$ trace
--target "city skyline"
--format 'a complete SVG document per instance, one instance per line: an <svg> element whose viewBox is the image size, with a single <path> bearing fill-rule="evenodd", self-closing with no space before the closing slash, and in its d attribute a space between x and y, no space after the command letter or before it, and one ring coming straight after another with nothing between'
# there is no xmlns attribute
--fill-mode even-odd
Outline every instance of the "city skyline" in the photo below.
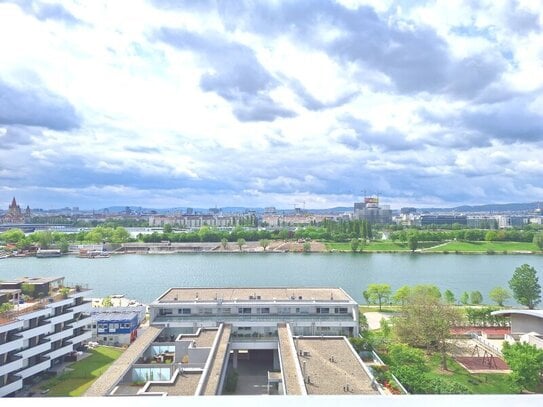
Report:
<svg viewBox="0 0 543 407"><path fill-rule="evenodd" d="M379 194L383 203L393 206L450 207L466 204L533 202L542 200L543 106L543 4L511 0L472 2L355 1L235 2L134 1L127 5L107 2L48 2L43 1L0 2L0 35L11 40L0 43L3 60L0 70L0 200L3 210L15 195L23 206L48 208L78 206L83 209L130 205L159 208L228 206L292 208L298 202L315 209L349 206L365 194Z"/></svg>

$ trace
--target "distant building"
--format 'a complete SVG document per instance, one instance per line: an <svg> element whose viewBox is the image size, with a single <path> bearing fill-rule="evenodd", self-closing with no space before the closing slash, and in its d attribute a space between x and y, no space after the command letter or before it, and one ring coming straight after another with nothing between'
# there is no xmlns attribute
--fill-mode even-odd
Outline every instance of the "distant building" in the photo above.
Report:
<svg viewBox="0 0 543 407"><path fill-rule="evenodd" d="M353 218L355 219L368 221L369 223L376 224L388 224L392 223L392 211L388 205L379 206L379 197L365 197L363 202L358 202L354 203L354 207Z"/></svg>
<svg viewBox="0 0 543 407"><path fill-rule="evenodd" d="M403 216L403 214L407 215L408 214L415 214L417 211L417 209L413 207L404 207L400 209L400 212Z"/></svg>
<svg viewBox="0 0 543 407"><path fill-rule="evenodd" d="M20 207L17 203L14 196L10 205L9 205L7 213L3 216L2 221L4 223L25 223L25 216L22 212ZM28 206L26 213L30 216L30 209Z"/></svg>
<svg viewBox="0 0 543 407"><path fill-rule="evenodd" d="M216 215L209 214L207 215L192 215L170 216L158 215L149 217L149 227L162 227L167 224L185 229L197 229L206 226L221 228L222 227L234 227L242 223L249 223L254 224L255 214L250 214Z"/></svg>
<svg viewBox="0 0 543 407"><path fill-rule="evenodd" d="M467 225L467 216L463 215L420 215L420 226L438 225L452 225L454 224Z"/></svg>
<svg viewBox="0 0 543 407"><path fill-rule="evenodd" d="M497 215L498 226L500 229L516 227L520 227L528 223L530 217L524 216L515 216L503 215L499 215L498 217Z"/></svg>
<svg viewBox="0 0 543 407"><path fill-rule="evenodd" d="M145 307L138 308L134 307L104 307L100 308L91 308L91 315L92 322L90 326L93 335L92 339L102 344L118 346L121 345L128 345L134 341L137 337L137 330L145 315Z"/></svg>

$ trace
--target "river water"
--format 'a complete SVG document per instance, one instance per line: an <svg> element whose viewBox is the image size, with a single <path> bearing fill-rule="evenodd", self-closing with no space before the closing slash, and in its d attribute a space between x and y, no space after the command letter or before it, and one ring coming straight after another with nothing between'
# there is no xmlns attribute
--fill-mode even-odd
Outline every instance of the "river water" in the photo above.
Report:
<svg viewBox="0 0 543 407"><path fill-rule="evenodd" d="M84 259L71 256L45 259L32 258L11 258L0 260L0 281L25 276L66 276L66 283L80 283L93 289L92 296L99 297L115 294L124 294L129 298L148 304L170 287L275 286L331 286L344 288L356 301L363 302L362 291L371 283L389 283L394 290L404 285L435 284L443 290L451 289L458 299L463 291L480 290L489 304L488 293L495 286L506 287L516 267L526 263L537 268L540 283L543 283L543 255L449 255L385 254L316 253L306 254L284 253L253 254L249 253L208 253L204 254L133 255L118 255L103 259Z"/></svg>

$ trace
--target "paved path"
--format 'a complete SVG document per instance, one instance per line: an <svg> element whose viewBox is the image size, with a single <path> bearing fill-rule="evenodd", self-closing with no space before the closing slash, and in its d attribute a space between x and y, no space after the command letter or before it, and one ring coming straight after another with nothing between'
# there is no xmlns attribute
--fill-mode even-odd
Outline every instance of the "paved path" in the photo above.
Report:
<svg viewBox="0 0 543 407"><path fill-rule="evenodd" d="M394 314L389 313L377 312L365 312L364 314L366 317L368 322L369 330L373 330L380 329L380 323L381 319L389 320Z"/></svg>

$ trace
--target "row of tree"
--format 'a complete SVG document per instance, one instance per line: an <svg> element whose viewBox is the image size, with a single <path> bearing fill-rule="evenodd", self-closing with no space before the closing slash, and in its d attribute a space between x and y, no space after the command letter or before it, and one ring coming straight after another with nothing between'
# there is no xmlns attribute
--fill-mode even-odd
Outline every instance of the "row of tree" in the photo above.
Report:
<svg viewBox="0 0 543 407"><path fill-rule="evenodd" d="M505 301L509 299L513 296L518 303L532 309L541 302L541 289L535 268L526 264L516 268L512 277L509 282L509 286L513 293L502 287L496 287L491 290L489 294L490 299L500 306L503 306ZM378 304L381 311L382 305L391 303L395 304L404 305L410 296L425 293L439 300L443 298L444 302L451 305L457 303L454 293L448 289L444 291L443 295L437 286L431 285L419 285L412 287L406 285L399 288L393 293L390 285L381 283L373 283L363 292L363 296L368 304ZM465 292L460 296L459 302L464 305L479 305L483 303L483 296L480 291L472 291L471 293Z"/></svg>
<svg viewBox="0 0 543 407"><path fill-rule="evenodd" d="M390 234L390 239L407 242L411 236L415 236L418 241L426 241L435 242L452 240L469 241L505 241L528 242L533 242L535 237L542 238L542 233L529 230L507 229L497 230L471 229L451 230L427 230L405 229L403 230L395 231Z"/></svg>

